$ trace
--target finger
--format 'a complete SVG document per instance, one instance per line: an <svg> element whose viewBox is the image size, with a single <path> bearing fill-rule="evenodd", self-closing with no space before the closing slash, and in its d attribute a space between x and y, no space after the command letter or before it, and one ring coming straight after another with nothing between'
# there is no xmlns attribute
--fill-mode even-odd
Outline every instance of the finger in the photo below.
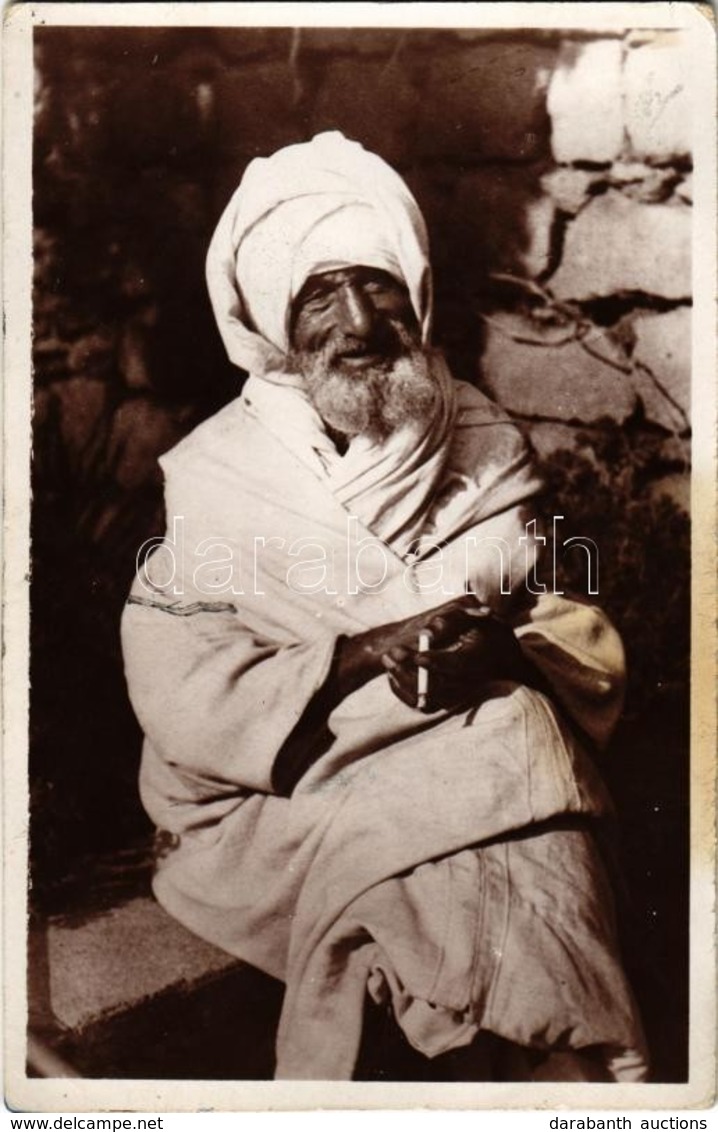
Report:
<svg viewBox="0 0 718 1132"><path fill-rule="evenodd" d="M471 625L475 624L473 616L468 608L457 607L450 615L440 615L432 618L427 627L432 634L435 643L440 643L447 640L453 640L459 632L466 629Z"/></svg>
<svg viewBox="0 0 718 1132"><path fill-rule="evenodd" d="M409 658L400 663L396 662L389 656L382 657L382 663L389 677L400 683L404 686L408 686L416 683L416 667L412 660Z"/></svg>
<svg viewBox="0 0 718 1132"><path fill-rule="evenodd" d="M452 624L451 619L445 616L434 616L427 624L426 629L431 635L434 644L439 643L452 636Z"/></svg>
<svg viewBox="0 0 718 1132"><path fill-rule="evenodd" d="M385 668L386 674L390 682L402 688L404 692L408 695L415 691L417 686L417 672L416 668L397 665L393 665Z"/></svg>
<svg viewBox="0 0 718 1132"><path fill-rule="evenodd" d="M469 649L475 649L479 646L485 646L489 639L489 635L483 628L474 627L461 634L458 642L460 646Z"/></svg>
<svg viewBox="0 0 718 1132"><path fill-rule="evenodd" d="M396 677L395 673L389 673L389 685L391 690L395 696L410 707L416 707L416 682L412 681L407 683Z"/></svg>

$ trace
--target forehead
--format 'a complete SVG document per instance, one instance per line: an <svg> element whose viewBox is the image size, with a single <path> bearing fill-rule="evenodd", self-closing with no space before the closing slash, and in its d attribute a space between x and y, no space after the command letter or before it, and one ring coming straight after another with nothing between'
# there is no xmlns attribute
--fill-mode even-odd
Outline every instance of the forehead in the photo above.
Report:
<svg viewBox="0 0 718 1132"><path fill-rule="evenodd" d="M330 292L348 284L362 285L366 283L381 282L384 287L392 289L404 295L409 294L405 284L387 271L379 268L362 265L348 265L348 266L328 271L314 273L307 278L294 300L295 304L300 304L307 295L319 291Z"/></svg>

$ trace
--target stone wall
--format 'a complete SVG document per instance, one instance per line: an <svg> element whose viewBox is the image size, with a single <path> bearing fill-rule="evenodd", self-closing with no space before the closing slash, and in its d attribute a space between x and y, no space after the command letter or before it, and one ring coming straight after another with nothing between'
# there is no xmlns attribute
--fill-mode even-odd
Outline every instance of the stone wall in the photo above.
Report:
<svg viewBox="0 0 718 1132"><path fill-rule="evenodd" d="M250 158L336 127L387 158L406 177L428 220L436 275L436 335L458 376L480 384L524 426L547 476L547 515L564 515L562 533L592 537L600 550L600 601L614 616L628 645L630 681L626 710L607 773L626 820L630 880L639 897L639 935L656 964L653 994L682 1008L685 983L659 974L664 957L684 956L689 528L687 514L690 451L691 171L686 54L672 32L609 34L444 30L39 28L33 217L36 226L33 678L34 855L42 892L86 852L124 844L145 830L134 787L140 736L126 702L117 641L118 616L140 542L163 527L157 456L239 390L240 377L224 358L203 288L203 257L212 228ZM583 559L569 551L560 555L561 583L580 590L586 581ZM681 1073L674 1028L663 1075Z"/></svg>
<svg viewBox="0 0 718 1132"><path fill-rule="evenodd" d="M36 185L37 262L36 359L39 422L56 403L64 438L75 456L85 450L110 415L108 440L122 488L136 487L154 475L154 457L201 415L233 393L203 295L202 258L213 224L250 158L328 128L340 128L398 166L417 196L430 224L438 290L437 333L463 377L478 381L522 420L591 425L605 416L621 424L637 413L672 437L686 434L689 413L691 176L683 54L676 34L635 33L605 38L422 31L54 29L38 34ZM561 430L534 429L541 452L567 439Z"/></svg>

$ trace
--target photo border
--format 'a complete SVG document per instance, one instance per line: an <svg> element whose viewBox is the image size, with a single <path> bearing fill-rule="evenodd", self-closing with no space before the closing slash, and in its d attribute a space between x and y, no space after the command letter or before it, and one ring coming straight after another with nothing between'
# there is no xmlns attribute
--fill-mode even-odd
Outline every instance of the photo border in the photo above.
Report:
<svg viewBox="0 0 718 1132"><path fill-rule="evenodd" d="M461 3L431 4L141 3L78 3L13 4L4 13L3 303L5 319L3 405L3 608L4 828L5 1104L24 1111L244 1111L336 1109L591 1109L622 1110L703 1107L713 1104L716 1070L715 880L716 714L716 332L714 323L716 244L715 28L710 7L685 3ZM694 313L692 379L693 424L692 527L690 1033L689 1081L685 1084L635 1084L439 1083L152 1081L27 1078L25 1069L27 869L28 646L30 553L29 528L31 425L31 362L32 32L36 26L125 26L471 27L543 29L684 28L694 51L695 190L693 236Z"/></svg>

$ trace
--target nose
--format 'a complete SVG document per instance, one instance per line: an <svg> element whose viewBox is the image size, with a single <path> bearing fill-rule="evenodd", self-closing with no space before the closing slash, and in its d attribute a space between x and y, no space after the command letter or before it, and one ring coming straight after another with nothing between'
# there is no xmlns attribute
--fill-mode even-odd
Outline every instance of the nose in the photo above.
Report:
<svg viewBox="0 0 718 1132"><path fill-rule="evenodd" d="M339 314L338 320L341 331L346 335L362 339L366 339L370 337L374 327L376 311L370 299L361 287L353 283L346 283L342 288L340 293Z"/></svg>

